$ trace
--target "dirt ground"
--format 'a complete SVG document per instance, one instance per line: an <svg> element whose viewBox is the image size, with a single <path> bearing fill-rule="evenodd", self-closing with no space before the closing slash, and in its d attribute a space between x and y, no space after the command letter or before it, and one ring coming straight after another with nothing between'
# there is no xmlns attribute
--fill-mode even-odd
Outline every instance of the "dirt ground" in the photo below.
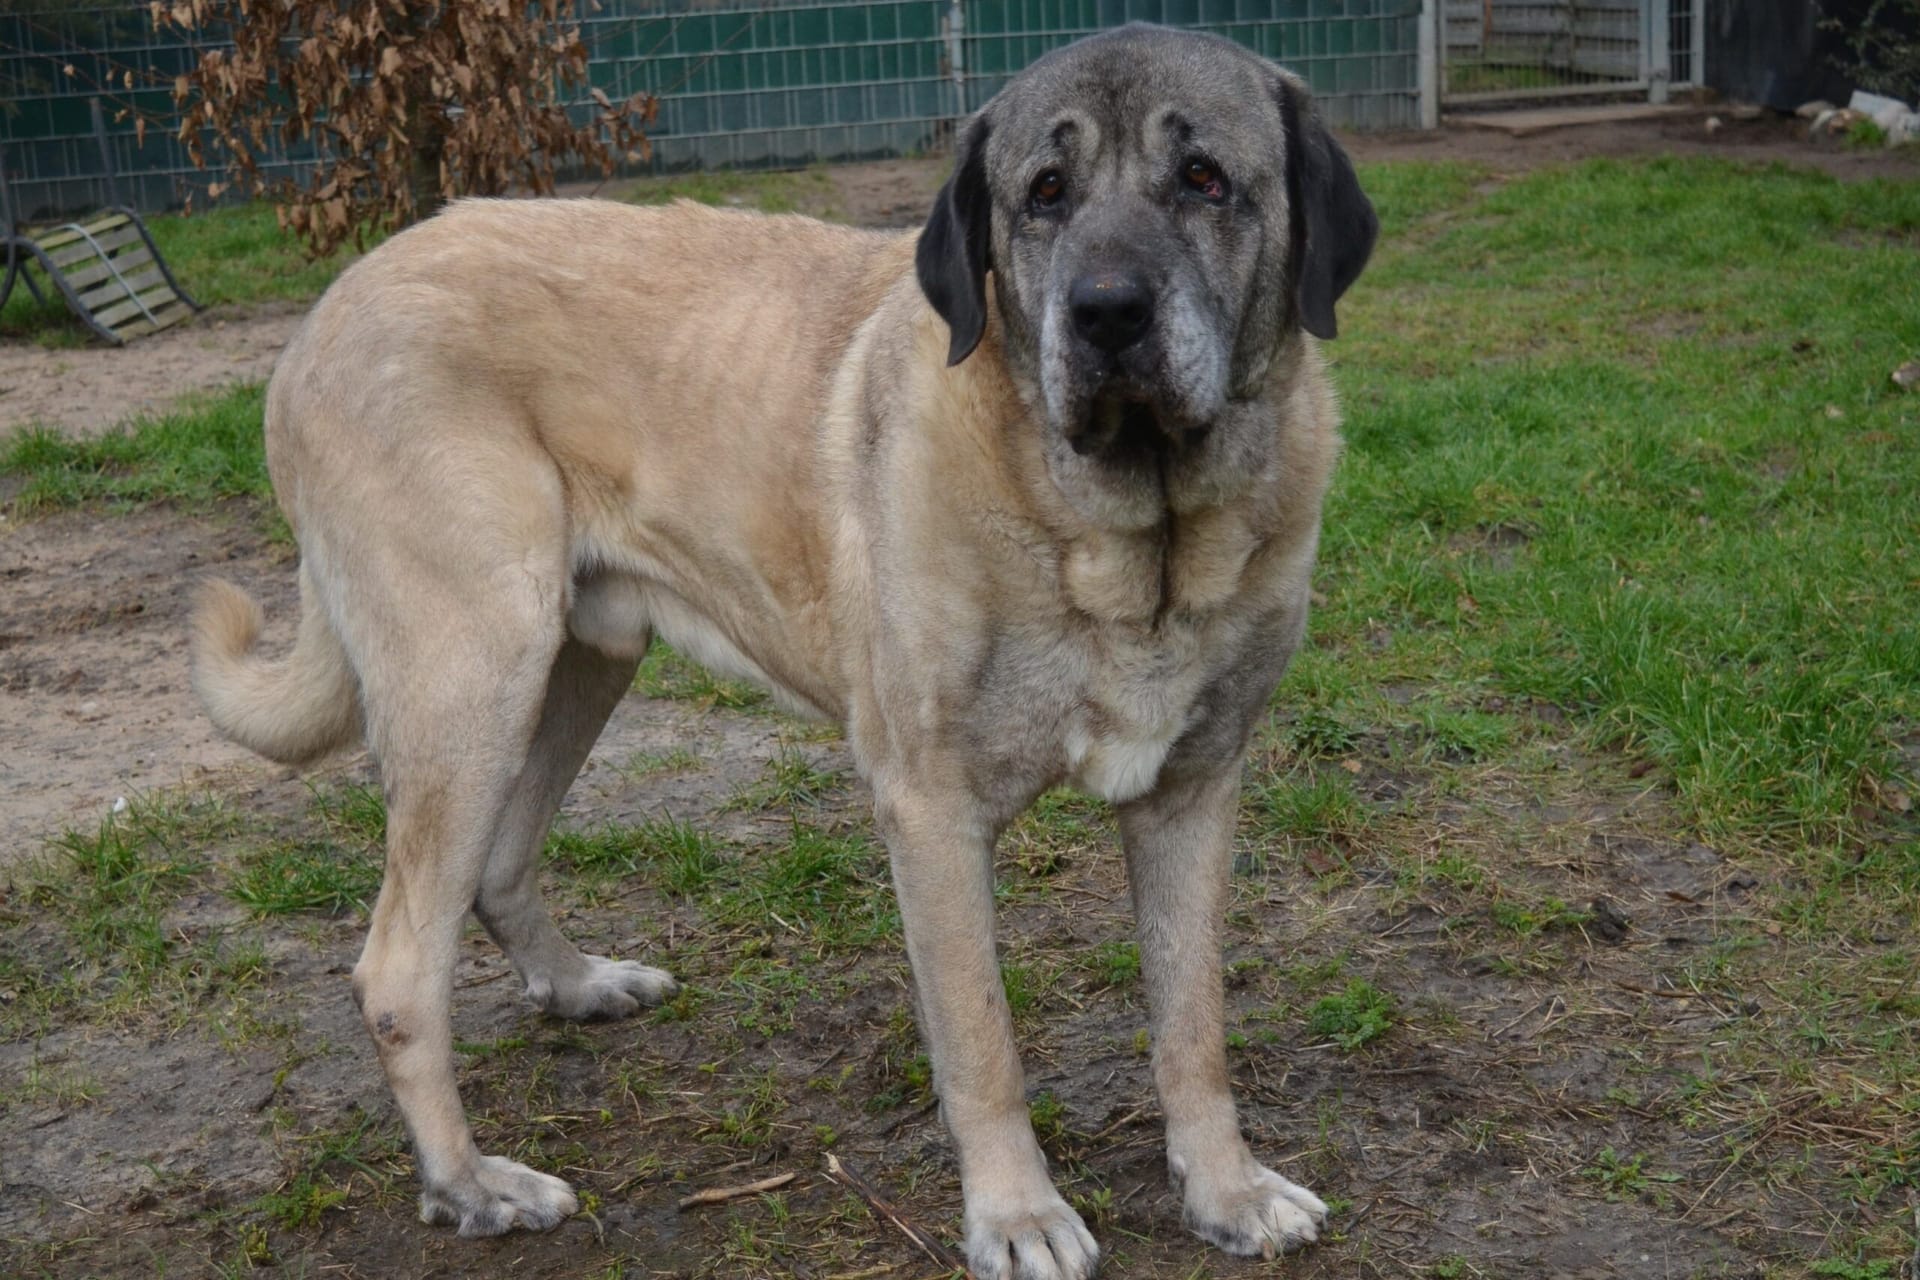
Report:
<svg viewBox="0 0 1920 1280"><path fill-rule="evenodd" d="M0 342L0 432L37 422L77 434L96 434L140 414L165 408L183 392L265 379L305 312L305 305L281 303L249 308L216 308L185 324L118 349L101 345L70 349L45 349L26 342Z"/></svg>
<svg viewBox="0 0 1920 1280"><path fill-rule="evenodd" d="M951 1150L912 1067L905 965L895 946L825 954L776 928L721 930L682 901L645 885L565 893L567 929L591 949L655 958L708 995L704 1011L581 1029L533 1017L493 949L475 936L457 977L464 1092L488 1149L534 1154L592 1194L591 1210L547 1236L464 1243L415 1221L405 1147L346 989L361 930L357 914L302 915L259 932L268 984L215 986L213 1021L79 1017L0 1044L0 1274L90 1276L239 1274L258 1268L311 1276L931 1276L940 1272L818 1171L829 1147L951 1241L960 1211ZM1334 1240L1292 1262L1235 1264L1182 1235L1159 1151L1136 992L1079 969L1048 971L1023 1035L1032 1085L1065 1104L1046 1144L1122 1275L1749 1276L1840 1227L1829 1210L1724 1159L1727 1145L1769 1140L1704 1105L1696 1132L1637 1124L1617 1096L1661 1097L1730 1024L1763 1012L1686 994L1676 975L1709 951L1756 884L1708 847L1665 837L1659 797L1568 749L1544 791L1473 779L1477 824L1492 821L1522 882L1568 904L1608 903L1588 932L1541 934L1517 966L1452 934L1443 903L1402 887L1362 852L1313 891L1248 856L1232 916L1234 1076L1257 1151L1341 1203ZM164 509L0 520L0 925L30 938L57 927L24 906L22 862L61 830L93 831L120 799L154 791L217 799L250 838L310 838L316 794L369 777L359 758L303 780L215 740L187 687L183 632L191 582L215 568L262 599L282 642L296 602L290 565L239 505L194 518ZM563 818L579 830L673 814L749 848L808 827L857 836L865 821L844 746L763 713L636 694L617 711ZM265 375L299 315L278 309L219 314L121 351L0 345L0 430L33 420L94 433L183 392ZM1812 148L1790 122L1734 123L1710 137L1698 117L1514 138L1475 129L1352 141L1358 160L1460 159L1506 173L1583 156L1663 151L1811 164L1848 179L1918 171L1911 158ZM1108 827L1089 817L1085 841L1011 869L1003 928L1010 956L1083 952L1127 935L1126 895ZM1354 1056L1308 1038L1293 1011L1312 980L1283 959L1332 955L1402 994L1407 1033ZM834 171L836 201L851 222L913 226L941 175L930 160ZM1384 741L1355 752L1366 795L1426 801L1437 830L1467 822L1457 787L1396 771ZM166 917L183 944L249 928L247 912L210 889ZM788 1171L800 1176L782 1196L683 1214L683 1193ZM773 806L739 801L797 753L826 782L823 795ZM257 1210L321 1174L343 1197L304 1217ZM1601 1148L1645 1160L1618 1178L1585 1179ZM780 982L804 971L812 989L788 1001ZM1816 1084L1776 1081L1782 1099Z"/></svg>
<svg viewBox="0 0 1920 1280"><path fill-rule="evenodd" d="M1915 149L1853 148L1832 141L1810 142L1805 121L1768 112L1751 119L1739 119L1726 107L1699 107L1658 118L1561 128L1515 137L1496 129L1449 124L1436 131L1351 136L1345 139L1356 161L1451 160L1484 166L1498 173L1520 173L1544 165L1569 162L1600 156L1669 155L1728 159L1746 163L1778 163L1822 171L1842 180L1856 181L1879 177L1912 177L1920 168ZM1721 127L1709 132L1708 120L1718 118Z"/></svg>

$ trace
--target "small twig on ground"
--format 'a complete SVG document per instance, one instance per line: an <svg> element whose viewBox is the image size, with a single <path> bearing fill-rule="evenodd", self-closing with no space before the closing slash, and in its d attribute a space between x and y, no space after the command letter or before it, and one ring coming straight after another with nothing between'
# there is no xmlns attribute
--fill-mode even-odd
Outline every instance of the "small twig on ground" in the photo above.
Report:
<svg viewBox="0 0 1920 1280"><path fill-rule="evenodd" d="M938 1107L937 1097L908 1112L894 1118L879 1131L880 1137L889 1137L899 1128L908 1123L923 1118Z"/></svg>
<svg viewBox="0 0 1920 1280"><path fill-rule="evenodd" d="M825 1280L869 1280L898 1270L900 1263L890 1263L873 1266L850 1272L836 1273L828 1276Z"/></svg>
<svg viewBox="0 0 1920 1280"><path fill-rule="evenodd" d="M1536 1003L1492 1033L1489 1039L1497 1039L1518 1024L1542 1008L1546 1004L1545 1000Z"/></svg>
<svg viewBox="0 0 1920 1280"><path fill-rule="evenodd" d="M1651 988L1627 982L1618 982L1614 984L1620 989L1633 993L1671 999L1701 999L1711 1001L1719 998L1711 993L1692 990L1666 989Z"/></svg>
<svg viewBox="0 0 1920 1280"><path fill-rule="evenodd" d="M1144 1108L1135 1108L1091 1137L1088 1141L1097 1141L1108 1136L1113 1132L1139 1118L1143 1113Z"/></svg>
<svg viewBox="0 0 1920 1280"><path fill-rule="evenodd" d="M846 1166L830 1152L825 1157L828 1176L853 1192L878 1216L889 1222L938 1265L948 1270L965 1274L968 1280L974 1280L964 1260L954 1251L936 1238L907 1221L896 1207L882 1197L861 1177Z"/></svg>
<svg viewBox="0 0 1920 1280"><path fill-rule="evenodd" d="M791 1171L746 1184L728 1187L711 1188L694 1193L683 1198L678 1202L678 1210L683 1211L693 1208L723 1203L778 1189L794 1181L797 1175Z"/></svg>

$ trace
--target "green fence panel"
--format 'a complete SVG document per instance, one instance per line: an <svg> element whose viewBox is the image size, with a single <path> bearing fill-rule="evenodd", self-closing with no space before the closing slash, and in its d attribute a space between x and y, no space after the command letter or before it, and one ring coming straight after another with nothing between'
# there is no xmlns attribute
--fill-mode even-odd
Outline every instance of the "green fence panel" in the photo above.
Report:
<svg viewBox="0 0 1920 1280"><path fill-rule="evenodd" d="M914 154L944 147L958 119L983 104L1008 77L1052 47L1131 20L1211 30L1285 63L1309 80L1336 125L1368 129L1417 127L1417 0L642 0L604 0L581 20L590 55L590 84L616 98L643 91L661 99L648 169L783 167ZM217 42L155 32L143 3L88 8L63 5L40 13L15 5L0 13L0 141L22 213L31 219L100 204L107 196L86 99L105 98L120 199L145 209L174 207L216 179L192 166L169 126L149 126L143 145L135 142L129 106L163 121L172 115L168 85ZM271 167L298 173L311 157L276 152Z"/></svg>

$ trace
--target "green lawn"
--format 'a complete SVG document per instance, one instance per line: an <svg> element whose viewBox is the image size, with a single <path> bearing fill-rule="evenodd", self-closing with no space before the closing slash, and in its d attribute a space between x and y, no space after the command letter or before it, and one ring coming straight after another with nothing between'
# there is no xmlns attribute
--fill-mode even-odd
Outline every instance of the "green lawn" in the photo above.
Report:
<svg viewBox="0 0 1920 1280"><path fill-rule="evenodd" d="M1920 398L1899 391L1889 373L1920 352L1920 183L1843 184L1810 173L1673 161L1588 163L1481 190L1464 173L1395 167L1367 175L1388 220L1383 254L1354 297L1337 352L1351 440L1327 517L1316 642L1292 686L1338 714L1377 715L1383 684L1419 678L1441 699L1476 706L1491 694L1551 703L1590 726L1595 741L1656 762L1703 833L1819 849L1882 833L1899 812L1881 804L1902 781L1898 740L1920 732L1920 629L1913 626L1920 546Z"/></svg>
<svg viewBox="0 0 1920 1280"><path fill-rule="evenodd" d="M612 192L617 198L640 204L664 204L676 199L687 199L706 204L743 207L769 213L802 213L837 221L841 214L836 204L834 185L828 170L819 167L789 172L702 172L642 179L618 185Z"/></svg>
<svg viewBox="0 0 1920 1280"><path fill-rule="evenodd" d="M185 397L171 410L144 418L120 430L89 439L73 439L53 428L29 427L0 440L0 473L15 474L24 480L11 501L15 511L29 515L93 502L125 508L163 500L199 509L224 498L270 499L262 433L263 389L257 384Z"/></svg>

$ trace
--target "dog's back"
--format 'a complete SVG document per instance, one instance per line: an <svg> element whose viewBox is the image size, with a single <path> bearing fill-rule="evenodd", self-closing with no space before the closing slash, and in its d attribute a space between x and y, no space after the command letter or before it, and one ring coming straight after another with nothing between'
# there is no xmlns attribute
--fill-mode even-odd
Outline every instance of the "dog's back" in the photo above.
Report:
<svg viewBox="0 0 1920 1280"><path fill-rule="evenodd" d="M833 361L861 317L896 280L911 250L910 238L834 227L806 219L717 210L686 202L646 209L600 201L469 200L385 243L345 273L323 298L279 362L268 395L268 448L277 492L287 494L282 473L296 455L385 449L404 455L423 412L470 431L510 429L535 431L560 462L605 463L610 448L664 466L661 446L631 451L633 432L644 431L664 446L688 445L707 469L738 439L765 452L817 420ZM767 404L791 411L770 421ZM736 455L726 465L749 465L752 458Z"/></svg>

